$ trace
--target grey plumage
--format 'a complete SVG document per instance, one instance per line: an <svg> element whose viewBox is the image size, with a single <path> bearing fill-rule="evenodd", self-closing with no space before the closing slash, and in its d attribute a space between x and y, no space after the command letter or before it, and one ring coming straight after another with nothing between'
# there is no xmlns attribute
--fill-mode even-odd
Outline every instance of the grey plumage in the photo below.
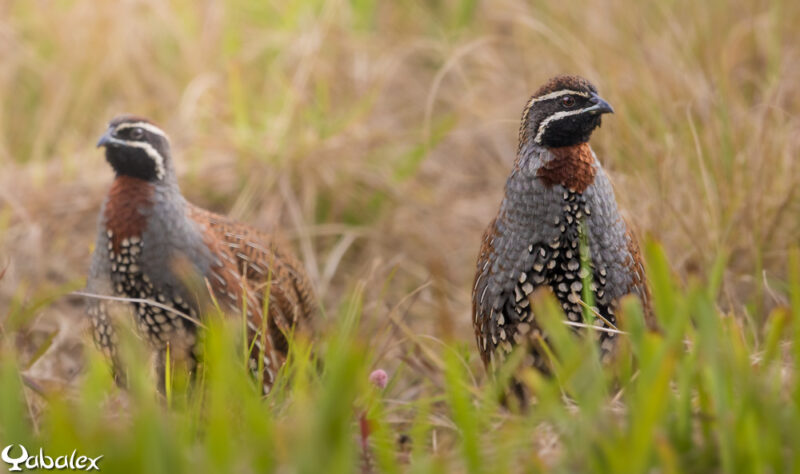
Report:
<svg viewBox="0 0 800 474"><path fill-rule="evenodd" d="M168 343L172 353L193 365L196 358L197 326L206 283L222 306L239 317L245 295L247 299L248 341L252 346L250 366L255 369L262 354L265 371L265 389L269 389L288 349L285 334L297 327L305 331L315 305L309 282L299 262L279 247L273 238L254 229L192 205L181 196L169 154L169 145L163 132L146 119L125 116L114 120L100 142L106 149L107 158L117 175L100 212L96 245L91 261L87 290L92 293L153 301L155 305L138 301L127 304L115 304L100 300L90 300L88 310L96 343L113 361L116 378L122 382L124 378L116 348L117 334L109 310L112 305L132 314L139 331L162 359ZM269 284L269 315L262 314L264 292ZM191 280L196 280L198 288L190 288Z"/></svg>
<svg viewBox="0 0 800 474"><path fill-rule="evenodd" d="M624 295L634 293L647 304L647 289L637 244L619 212L611 185L602 167L582 135L560 147L547 146L547 130L543 129L544 143L535 143L532 132L541 130L538 124L560 111L556 101L563 98L561 90L575 90L588 96L597 91L578 78L556 78L536 94L530 103L534 107L551 107L550 116L539 110L524 112L517 159L505 186L505 195L497 215L485 232L478 261L473 291L473 321L478 347L487 366L506 356L516 344L528 342L541 331L527 301L529 296L536 288L547 287L554 292L568 319L577 322L583 320L582 296L585 272L592 271L592 289L596 310L613 325L616 302ZM614 333L600 332L599 339L604 352L613 348ZM590 266L582 266L580 249L582 239L588 243ZM586 119L594 121L586 126L569 125L584 132L600 123L595 114L586 114ZM534 348L533 365L543 367L544 361ZM579 112L567 114L574 121L582 119ZM567 133L559 133L559 145L569 138ZM551 100L536 101L541 96L557 96ZM535 124L527 123L528 118L538 120Z"/></svg>

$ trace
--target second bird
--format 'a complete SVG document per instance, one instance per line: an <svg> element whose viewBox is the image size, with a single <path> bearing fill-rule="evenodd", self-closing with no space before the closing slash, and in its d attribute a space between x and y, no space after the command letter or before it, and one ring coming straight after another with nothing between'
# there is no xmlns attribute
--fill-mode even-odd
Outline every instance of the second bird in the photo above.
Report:
<svg viewBox="0 0 800 474"><path fill-rule="evenodd" d="M188 360L193 367L197 355L197 324L202 312L198 297L208 284L218 302L234 314L241 314L246 298L248 343L250 348L250 370L263 366L265 390L269 390L288 349L287 334L297 327L305 328L315 307L310 284L302 266L290 253L276 244L273 238L248 226L197 207L186 201L179 190L166 134L152 122L135 116L121 116L111 121L97 145L105 148L106 158L116 175L99 215L97 239L86 290L96 294L136 299L128 304L140 333L159 354L159 380L163 383L164 356L168 343L174 355ZM117 380L124 379L117 352L117 328L111 318L108 301L92 298L88 308L96 343L113 359ZM265 292L269 297L268 314L264 321L262 311ZM188 286L191 279L206 281L193 291Z"/></svg>
<svg viewBox="0 0 800 474"><path fill-rule="evenodd" d="M619 213L611 184L588 142L593 130L601 124L601 115L614 112L612 107L598 95L596 88L585 79L575 76L558 76L546 83L530 99L523 113L516 161L505 188L505 195L496 218L489 225L483 237L473 290L473 323L478 346L485 365L490 366L502 362L517 344L531 344L528 365L546 370L546 360L534 341L542 335L540 326L530 306L529 297L536 288L547 287L553 291L569 321L584 322L583 286L589 275L598 325L606 329L616 324L615 307L619 299L628 294L636 294L647 308L648 291L638 245L628 226ZM598 331L601 352L607 354L613 349L616 335L611 331ZM581 260L581 241L588 243L588 265Z"/></svg>

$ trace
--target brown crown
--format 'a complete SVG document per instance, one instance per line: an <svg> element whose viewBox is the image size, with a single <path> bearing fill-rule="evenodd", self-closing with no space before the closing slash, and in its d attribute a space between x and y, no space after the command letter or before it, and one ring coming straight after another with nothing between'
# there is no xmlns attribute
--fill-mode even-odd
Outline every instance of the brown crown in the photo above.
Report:
<svg viewBox="0 0 800 474"><path fill-rule="evenodd" d="M151 120L144 117L131 114L124 114L115 117L109 122L109 126L115 127L123 123L130 122L143 122L148 123L152 125L159 126Z"/></svg>
<svg viewBox="0 0 800 474"><path fill-rule="evenodd" d="M591 92L597 92L597 88L586 79L575 75L560 75L552 78L534 93L534 97L538 97L550 93L560 90L567 89L578 91Z"/></svg>

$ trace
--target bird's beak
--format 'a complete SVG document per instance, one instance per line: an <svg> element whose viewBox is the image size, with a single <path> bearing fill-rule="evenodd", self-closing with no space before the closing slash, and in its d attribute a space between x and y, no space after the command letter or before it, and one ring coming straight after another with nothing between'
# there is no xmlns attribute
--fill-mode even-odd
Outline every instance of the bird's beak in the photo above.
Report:
<svg viewBox="0 0 800 474"><path fill-rule="evenodd" d="M614 113L613 107L607 102L596 94L597 93L592 93L589 101L593 104L590 108L586 109L586 112L590 112L591 114L595 114Z"/></svg>
<svg viewBox="0 0 800 474"><path fill-rule="evenodd" d="M112 140L112 131L111 127L109 127L106 132L102 135L98 141L96 146L99 148L108 145Z"/></svg>

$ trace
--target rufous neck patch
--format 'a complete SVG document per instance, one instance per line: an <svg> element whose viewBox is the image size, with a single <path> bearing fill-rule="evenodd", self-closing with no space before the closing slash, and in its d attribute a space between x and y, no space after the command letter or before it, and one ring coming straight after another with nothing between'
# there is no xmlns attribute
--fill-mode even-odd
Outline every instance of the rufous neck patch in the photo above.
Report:
<svg viewBox="0 0 800 474"><path fill-rule="evenodd" d="M593 154L588 142L575 145L548 149L554 157L539 168L537 175L548 187L558 184L568 189L582 193L593 181L596 173Z"/></svg>
<svg viewBox="0 0 800 474"><path fill-rule="evenodd" d="M140 237L146 227L146 217L141 210L152 206L153 185L140 179L122 175L115 179L110 189L104 215L106 223L106 229L109 234L114 251L118 253L122 241L135 236Z"/></svg>

